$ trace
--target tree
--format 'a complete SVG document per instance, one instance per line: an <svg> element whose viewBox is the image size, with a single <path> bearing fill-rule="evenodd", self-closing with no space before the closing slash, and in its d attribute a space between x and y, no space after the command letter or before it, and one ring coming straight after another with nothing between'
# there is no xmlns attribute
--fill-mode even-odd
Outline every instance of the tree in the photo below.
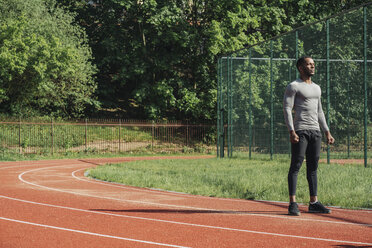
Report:
<svg viewBox="0 0 372 248"><path fill-rule="evenodd" d="M96 70L91 61L92 57L90 49L87 45L87 39L81 28L73 23L74 15L61 8L57 8L54 0L1 0L0 5L0 93L1 111L8 114L41 115L47 115L67 117L76 117L82 115L87 106L99 106L93 95L96 88L94 77Z"/></svg>
<svg viewBox="0 0 372 248"><path fill-rule="evenodd" d="M214 120L216 116L217 74L216 67L218 55L245 48L300 26L320 19L364 2L359 0L347 1L327 1L291 0L176 0L172 1L158 0L93 0L84 0L78 1L64 0L59 3L78 13L78 23L86 29L98 69L98 97L103 103L103 107L124 118L175 119Z"/></svg>

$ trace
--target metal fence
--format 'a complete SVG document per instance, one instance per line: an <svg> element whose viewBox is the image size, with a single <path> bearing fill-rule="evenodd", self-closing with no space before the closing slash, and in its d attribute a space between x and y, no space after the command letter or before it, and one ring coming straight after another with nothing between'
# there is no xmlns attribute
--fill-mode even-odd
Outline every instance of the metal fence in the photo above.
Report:
<svg viewBox="0 0 372 248"><path fill-rule="evenodd" d="M93 119L63 121L53 120L45 120L20 119L16 120L0 120L0 147L3 153L8 152L26 154L45 154L79 152L106 153L157 152L155 153L180 152L214 152L216 148L216 142L215 137L216 129L216 125L202 124L184 123L177 121L158 122L152 121L118 120L91 120Z"/></svg>
<svg viewBox="0 0 372 248"><path fill-rule="evenodd" d="M297 29L259 44L220 57L218 61L218 156L223 157L227 149L227 156L231 157L235 152L243 152L251 155L258 153L270 154L271 158L279 154L290 154L290 146L288 134L283 115L282 104L284 92L287 85L299 76L295 64L298 58L305 55L311 56L314 60L316 65L316 72L312 80L322 87L322 103L332 134L337 142L331 146L323 145L328 162L332 158L355 159L363 159L366 168L371 155L372 127L371 123L372 101L372 5L369 3L349 11Z"/></svg>

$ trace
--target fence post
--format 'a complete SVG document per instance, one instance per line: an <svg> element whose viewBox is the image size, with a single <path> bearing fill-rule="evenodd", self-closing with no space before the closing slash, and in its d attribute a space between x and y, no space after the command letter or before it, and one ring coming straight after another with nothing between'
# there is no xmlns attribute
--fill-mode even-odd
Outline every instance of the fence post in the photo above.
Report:
<svg viewBox="0 0 372 248"><path fill-rule="evenodd" d="M227 149L228 157L231 157L231 120L230 116L231 110L231 101L230 103L231 97L231 78L232 70L231 65L232 67L231 60L231 55L228 56L227 65L227 69L228 67L227 74L227 83L228 81L227 90L227 105L228 103L227 110L228 108L227 116L228 120L227 131Z"/></svg>
<svg viewBox="0 0 372 248"><path fill-rule="evenodd" d="M234 79L233 66L233 59L231 56L230 61L231 65L230 82L230 92L229 96L230 100L229 117L230 121L230 156L231 158L233 154L234 142L234 132L233 113L233 92Z"/></svg>
<svg viewBox="0 0 372 248"><path fill-rule="evenodd" d="M121 153L121 119L119 119L119 153Z"/></svg>
<svg viewBox="0 0 372 248"><path fill-rule="evenodd" d="M87 118L85 118L85 149L87 152Z"/></svg>
<svg viewBox="0 0 372 248"><path fill-rule="evenodd" d="M219 73L220 77L219 84L219 107L218 111L219 115L219 120L218 125L219 123L218 143L219 151L218 153L220 158L223 158L224 156L224 131L225 133L224 126L224 112L223 93L223 76L222 78L223 72L223 57L221 57L220 60L220 64Z"/></svg>
<svg viewBox="0 0 372 248"><path fill-rule="evenodd" d="M326 22L326 83L327 103L327 113L326 119L327 117L327 123L330 128L330 120L329 122L330 115L329 117L330 109L330 42L329 19L327 19ZM330 147L328 143L327 146L327 163L330 164Z"/></svg>
<svg viewBox="0 0 372 248"><path fill-rule="evenodd" d="M54 153L54 127L53 118L51 118L51 151L53 155Z"/></svg>
<svg viewBox="0 0 372 248"><path fill-rule="evenodd" d="M222 158L224 157L224 118L223 113L224 113L223 92L223 58L222 56L219 60L218 75L218 110L217 131L217 157Z"/></svg>
<svg viewBox="0 0 372 248"><path fill-rule="evenodd" d="M154 141L155 129L154 124L154 120L152 120L152 140L151 147L151 151L153 151Z"/></svg>
<svg viewBox="0 0 372 248"><path fill-rule="evenodd" d="M295 36L295 57L296 55L295 66L299 58L299 47L298 42L299 44L298 39L298 32L296 29ZM296 67L295 72L296 79L299 78L299 72L297 68L297 66L294 67ZM292 152L291 149L291 144L289 141L289 155L290 157Z"/></svg>
<svg viewBox="0 0 372 248"><path fill-rule="evenodd" d="M252 64L252 52L250 47L249 50L249 64L248 68L249 74L249 111L249 123L248 127L249 145L249 159L251 159L252 147L252 139L253 141L252 134L252 85L251 81L252 67L251 62Z"/></svg>
<svg viewBox="0 0 372 248"><path fill-rule="evenodd" d="M298 39L298 31L296 31L295 34L295 46L296 58L296 62L299 58L299 54ZM296 67L296 78L300 77L299 76L299 73Z"/></svg>
<svg viewBox="0 0 372 248"><path fill-rule="evenodd" d="M347 111L347 158L350 159L350 109L348 106ZM347 80L347 92L350 92L350 82L351 81ZM348 98L347 103L349 106L351 103L351 94L348 94Z"/></svg>
<svg viewBox="0 0 372 248"><path fill-rule="evenodd" d="M19 118L19 153L22 154L22 150L21 139L21 115Z"/></svg>
<svg viewBox="0 0 372 248"><path fill-rule="evenodd" d="M221 157L220 156L219 148L220 136L220 83L221 79L220 70L220 64L221 58L218 58L217 63L217 138L216 142L217 154L217 158Z"/></svg>
<svg viewBox="0 0 372 248"><path fill-rule="evenodd" d="M367 58L367 51L368 47L367 38L367 31L368 33L367 26L367 8L365 5L363 8L363 29L364 35L363 33L364 45L364 166L367 167L367 154L368 144L367 146L368 140L368 104L368 100L367 102L368 96L368 78L367 73L368 75Z"/></svg>
<svg viewBox="0 0 372 248"><path fill-rule="evenodd" d="M189 123L187 119L186 124L186 145L188 148L189 144Z"/></svg>
<svg viewBox="0 0 372 248"><path fill-rule="evenodd" d="M289 79L288 82L292 82L293 81L292 77L292 73L291 72L292 66L290 60L289 61L289 76L288 74ZM288 141L288 157L291 157L291 142ZM287 130L287 129L288 128L284 129ZM286 136L289 137L289 135Z"/></svg>
<svg viewBox="0 0 372 248"><path fill-rule="evenodd" d="M273 122L274 116L274 109L273 90L273 40L271 40L270 43L270 155L271 161L273 158L273 148L274 130L273 131L274 126Z"/></svg>

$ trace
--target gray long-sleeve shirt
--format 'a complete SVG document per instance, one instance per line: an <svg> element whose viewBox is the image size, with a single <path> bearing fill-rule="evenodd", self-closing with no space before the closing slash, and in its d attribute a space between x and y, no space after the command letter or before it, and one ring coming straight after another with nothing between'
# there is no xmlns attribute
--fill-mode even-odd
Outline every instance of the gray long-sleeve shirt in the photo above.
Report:
<svg viewBox="0 0 372 248"><path fill-rule="evenodd" d="M322 109L321 100L321 89L318 85L313 82L309 84L300 79L297 79L289 84L286 89L284 96L283 103L284 116L288 131L309 130L320 130L319 124L323 131L329 131L328 125L327 125L324 113ZM293 120L292 113L293 108L295 113Z"/></svg>

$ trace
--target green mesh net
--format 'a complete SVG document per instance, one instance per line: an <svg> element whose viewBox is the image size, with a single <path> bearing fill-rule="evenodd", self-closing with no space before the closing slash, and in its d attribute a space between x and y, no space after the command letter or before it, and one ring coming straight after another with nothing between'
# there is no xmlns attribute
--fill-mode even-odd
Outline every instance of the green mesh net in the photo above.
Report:
<svg viewBox="0 0 372 248"><path fill-rule="evenodd" d="M230 157L236 154L246 154L250 157L265 154L272 157L290 155L290 148L289 137L283 115L283 97L286 86L299 76L295 65L298 58L305 55L311 56L314 60L316 65L316 74L311 79L322 88L322 103L328 124L337 142L332 146L322 145L324 159L359 159L364 160L365 165L371 163L372 119L372 56L372 5L366 5L346 13L300 28L288 33L248 48L219 57L218 63L218 156L222 157L226 156Z"/></svg>

